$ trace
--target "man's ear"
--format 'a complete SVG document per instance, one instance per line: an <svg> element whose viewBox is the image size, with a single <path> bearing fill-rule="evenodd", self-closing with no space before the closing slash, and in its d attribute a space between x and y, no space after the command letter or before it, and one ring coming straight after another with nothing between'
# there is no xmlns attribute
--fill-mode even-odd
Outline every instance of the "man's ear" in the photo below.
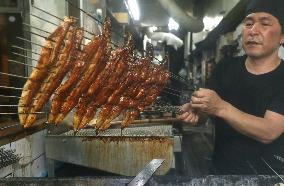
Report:
<svg viewBox="0 0 284 186"><path fill-rule="evenodd" d="M284 48L284 32L281 36L280 43Z"/></svg>

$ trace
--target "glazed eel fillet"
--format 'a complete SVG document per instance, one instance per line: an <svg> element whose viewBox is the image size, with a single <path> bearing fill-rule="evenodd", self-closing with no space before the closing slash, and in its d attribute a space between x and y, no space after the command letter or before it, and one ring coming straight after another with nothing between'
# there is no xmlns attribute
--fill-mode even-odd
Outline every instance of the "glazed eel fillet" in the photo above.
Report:
<svg viewBox="0 0 284 186"><path fill-rule="evenodd" d="M73 22L69 18L65 18L61 24L46 40L44 46L41 51L37 66L33 70L24 86L19 103L18 111L20 123L25 127L30 126L26 122L30 108L35 96L38 92L42 84L47 77L50 70L52 66L56 61L59 52L62 45L63 40L70 26Z"/></svg>
<svg viewBox="0 0 284 186"><path fill-rule="evenodd" d="M148 85L146 84L144 89L141 89L138 95L134 98L137 102L136 107L129 108L124 114L124 116L122 124L121 123L122 128L124 128L130 125L135 119L135 118L139 116L140 112L142 112L145 108L153 103L161 92L164 89L168 82L170 76L169 76L168 72L160 67L158 67L158 74L156 74L156 76L155 81L154 79L150 80ZM151 83L154 81L155 83ZM147 89L147 94L146 92Z"/></svg>
<svg viewBox="0 0 284 186"><path fill-rule="evenodd" d="M126 47L122 48L118 48L112 52L110 57L109 57L105 67L99 74L95 81L90 85L86 94L81 97L76 110L73 121L74 131L81 129L92 119L96 112L96 108L90 107L92 102L96 102L97 107L105 102L108 96L113 92L115 88L118 83L117 81L121 75L126 72L125 68L127 67L124 61L126 60L127 56L131 53L129 49L131 46L131 51L133 51L132 37L128 37L127 44L126 42Z"/></svg>
<svg viewBox="0 0 284 186"><path fill-rule="evenodd" d="M82 52L77 53L78 57L76 58L71 58L71 65L70 69L71 69L70 75L67 80L58 87L55 92L51 102L51 112L48 119L49 123L54 123L56 118L58 115L66 97L67 97L76 85L80 79L80 78L85 71L88 65L87 65L99 47L99 36L95 36L84 48Z"/></svg>
<svg viewBox="0 0 284 186"><path fill-rule="evenodd" d="M59 113L56 117L55 122L56 124L60 123L71 110L77 105L80 98L83 94L85 94L88 89L90 85L96 78L101 70L104 68L106 60L108 57L109 53L107 49L108 43L110 39L110 21L111 20L107 19L104 24L103 32L100 36L99 41L98 43L99 47L97 51L90 61L87 68L86 69L76 86L70 93L63 103Z"/></svg>
<svg viewBox="0 0 284 186"><path fill-rule="evenodd" d="M102 108L97 118L96 125L97 130L99 131L107 129L110 125L110 122L118 116L123 112L123 110L129 107L133 107L134 102L133 101L128 95L129 93L130 95L133 91L135 87L140 86L143 81L147 76L147 72L149 60L145 59L146 58L142 58L137 60L136 64L132 66L131 70L128 72L126 80L123 81L119 86L108 99L107 102Z"/></svg>
<svg viewBox="0 0 284 186"><path fill-rule="evenodd" d="M39 93L35 96L35 99L32 106L30 110L30 113L32 113L40 111L44 105L48 102L51 96L54 92L56 88L60 85L63 79L67 73L70 69L72 54L76 47L80 46L83 36L83 32L81 29L71 28L67 34L64 47L62 50L57 63L52 67L51 72L48 76L45 83L41 86ZM29 115L26 122L27 123L34 123L36 118L36 115L30 114ZM80 43L75 43L78 42Z"/></svg>
<svg viewBox="0 0 284 186"><path fill-rule="evenodd" d="M126 80L120 84L118 89L109 97L106 104L102 108L97 118L96 123L96 127L98 131L106 130L110 126L110 122L122 113L126 109L131 107L135 107L136 102L132 97L139 93L139 89L143 84L149 76L149 74L154 73L150 71L151 63L153 56L153 48L151 45L147 45L146 57L140 58L131 66L127 76Z"/></svg>

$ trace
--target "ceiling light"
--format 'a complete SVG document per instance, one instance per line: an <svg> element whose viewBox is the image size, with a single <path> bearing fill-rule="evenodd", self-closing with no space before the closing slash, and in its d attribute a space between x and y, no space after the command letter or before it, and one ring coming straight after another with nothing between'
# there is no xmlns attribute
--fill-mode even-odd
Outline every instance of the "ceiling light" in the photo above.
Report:
<svg viewBox="0 0 284 186"><path fill-rule="evenodd" d="M134 20L138 21L140 18L140 13L138 5L137 0L126 0L124 1L126 6L126 7L128 10L130 15Z"/></svg>
<svg viewBox="0 0 284 186"><path fill-rule="evenodd" d="M169 18L168 26L169 30L178 30L179 29L179 25L173 18Z"/></svg>

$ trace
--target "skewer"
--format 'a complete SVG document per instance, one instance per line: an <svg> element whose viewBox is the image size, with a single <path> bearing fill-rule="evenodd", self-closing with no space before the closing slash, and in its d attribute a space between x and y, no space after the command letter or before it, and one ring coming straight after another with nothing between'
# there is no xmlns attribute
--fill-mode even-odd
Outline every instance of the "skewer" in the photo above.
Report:
<svg viewBox="0 0 284 186"><path fill-rule="evenodd" d="M24 22L23 21L23 25L28 26L28 27L36 29L46 33L50 34L52 33L44 30L31 25Z"/></svg>
<svg viewBox="0 0 284 186"><path fill-rule="evenodd" d="M90 17L95 20L102 25L103 23L98 19L93 16L89 13L81 9L73 4L68 0L66 0L70 5L78 9ZM170 76L174 79L178 80L185 84L186 86L190 86L186 81L185 79L177 75L170 72ZM43 12L60 20L63 21L63 19L56 16L50 13L35 6L32 6L35 8ZM39 19L54 25L57 26L59 26L58 25L47 20L33 14L29 14ZM112 30L111 31L119 35L120 37L125 38L124 36ZM154 57L154 59L155 59L162 64L163 62L158 59L159 58ZM110 43L117 47L118 47L118 45L112 42ZM85 30L83 30L93 35L95 34L89 32ZM90 40L92 40L89 38L83 37ZM145 52L147 51L142 50Z"/></svg>
<svg viewBox="0 0 284 186"><path fill-rule="evenodd" d="M0 115L11 115L24 114L46 114L46 112L35 112L31 113L27 112L28 113L0 113Z"/></svg>
<svg viewBox="0 0 284 186"><path fill-rule="evenodd" d="M19 99L22 97L14 96L4 95L0 95L0 97L16 98ZM38 100L36 98L32 98L34 100Z"/></svg>
<svg viewBox="0 0 284 186"><path fill-rule="evenodd" d="M31 13L30 14L30 15L41 20L51 24L55 26L57 26L59 25L52 22L42 18L38 16Z"/></svg>
<svg viewBox="0 0 284 186"><path fill-rule="evenodd" d="M10 128L21 125L22 124L13 124L15 125L4 126L6 127L1 127L0 130L4 130L8 128ZM0 114L1 114L1 113L0 112Z"/></svg>
<svg viewBox="0 0 284 186"><path fill-rule="evenodd" d="M68 0L66 0L68 4L69 4L73 7L80 10L81 11L91 18L98 22L99 24L103 25L103 22L101 21L100 20L89 13L83 10L72 3Z"/></svg>
<svg viewBox="0 0 284 186"><path fill-rule="evenodd" d="M139 120L135 120L130 124L138 124L153 123L161 123L163 124L168 123L172 124L170 123L180 121L176 118L167 118L165 119L145 119ZM109 123L112 125L120 124L123 122L121 121L113 121Z"/></svg>
<svg viewBox="0 0 284 186"><path fill-rule="evenodd" d="M51 39L48 38L48 37L40 35L40 34L27 30L24 29L25 32L28 32L34 35L44 38L45 40L49 40L53 42L57 42L55 40ZM86 46L85 44L81 43L81 45ZM39 55L40 55L40 54L39 53Z"/></svg>
<svg viewBox="0 0 284 186"><path fill-rule="evenodd" d="M0 88L12 89L17 90L23 90L23 88L11 87L4 86L0 86Z"/></svg>
<svg viewBox="0 0 284 186"><path fill-rule="evenodd" d="M23 29L23 31L28 32L34 35L44 38L45 40L49 40L53 42L57 42L54 40L49 38L36 33L28 30Z"/></svg>
<svg viewBox="0 0 284 186"><path fill-rule="evenodd" d="M64 0L66 1L72 6L86 14L86 15L90 17L96 21L100 24L103 25L103 22L102 22L97 18L91 15L91 14L80 8L75 5L68 0ZM124 38L126 37L121 34L115 31L112 30L110 31L116 34L122 38L126 39ZM154 59L158 60L160 63L161 64L164 62L161 62L158 58L154 57ZM113 43L112 44L117 47L119 45L117 45ZM145 50L142 51L146 52Z"/></svg>
<svg viewBox="0 0 284 186"><path fill-rule="evenodd" d="M10 52L13 54L23 57L36 61L38 61L38 60L25 55L14 52Z"/></svg>
<svg viewBox="0 0 284 186"><path fill-rule="evenodd" d="M41 47L43 48L47 48L45 46L38 44L27 39L20 37L16 36L16 38L30 43Z"/></svg>
<svg viewBox="0 0 284 186"><path fill-rule="evenodd" d="M22 50L33 53L34 54L40 55L40 54L30 49L26 49L15 45L13 45L10 47Z"/></svg>
<svg viewBox="0 0 284 186"><path fill-rule="evenodd" d="M274 172L282 181L284 184L284 178L281 178L283 177L279 175L269 164L265 161L263 157L261 157L261 160Z"/></svg>
<svg viewBox="0 0 284 186"><path fill-rule="evenodd" d="M13 98L19 98L21 97L15 96L4 95L0 95L0 97L4 97Z"/></svg>
<svg viewBox="0 0 284 186"><path fill-rule="evenodd" d="M37 68L35 66L24 63L14 60L12 60L8 59L9 62L15 63L27 66L34 68Z"/></svg>
<svg viewBox="0 0 284 186"><path fill-rule="evenodd" d="M0 105L0 107L27 107L29 106L17 105ZM48 108L46 106L42 108ZM28 113L27 112L27 114L28 114Z"/></svg>
<svg viewBox="0 0 284 186"><path fill-rule="evenodd" d="M32 14L30 14L30 15L35 17L41 20L51 24L55 26L59 26L59 25L49 21L36 15ZM83 38L91 40L90 38L83 36ZM83 29L83 31L89 32L87 31ZM91 33L89 34L93 35L95 34Z"/></svg>
<svg viewBox="0 0 284 186"><path fill-rule="evenodd" d="M32 7L45 13L55 18L56 18L61 21L64 21L64 19L63 19L48 12L33 5Z"/></svg>
<svg viewBox="0 0 284 186"><path fill-rule="evenodd" d="M22 78L27 79L29 78L27 77L26 77L18 75L12 74L1 72L0 73L1 74L9 76ZM1 87L0 86L0 88L1 88Z"/></svg>
<svg viewBox="0 0 284 186"><path fill-rule="evenodd" d="M165 88L174 92L181 93L183 92L178 90L177 90L167 87L165 87Z"/></svg>
<svg viewBox="0 0 284 186"><path fill-rule="evenodd" d="M153 106L151 107L146 109L141 112L173 112L177 114L181 114L183 111L182 111L180 106ZM152 108L154 109L151 109Z"/></svg>
<svg viewBox="0 0 284 186"><path fill-rule="evenodd" d="M17 107L19 105L0 105L0 107Z"/></svg>

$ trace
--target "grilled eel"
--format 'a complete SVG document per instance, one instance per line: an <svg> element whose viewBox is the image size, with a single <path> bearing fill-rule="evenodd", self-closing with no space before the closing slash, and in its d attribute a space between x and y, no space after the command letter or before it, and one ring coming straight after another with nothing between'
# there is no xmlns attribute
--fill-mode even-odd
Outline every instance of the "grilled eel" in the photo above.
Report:
<svg viewBox="0 0 284 186"><path fill-rule="evenodd" d="M70 75L67 80L58 87L55 92L53 98L51 102L51 112L48 119L49 123L54 123L56 118L60 111L61 107L64 103L65 99L70 93L76 85L80 79L80 78L85 71L88 66L88 64L97 51L99 47L99 36L96 36L84 47L82 52L78 52L78 56L77 58L73 58L71 59L72 61L70 69L71 69Z"/></svg>
<svg viewBox="0 0 284 186"><path fill-rule="evenodd" d="M74 131L77 131L85 126L96 112L96 109L89 109L88 108L90 103L97 101L96 105L98 106L104 103L109 95L113 92L118 83L119 76L127 72L127 67L124 61L128 55L132 54L133 50L133 41L131 36L128 36L128 38L124 48L118 48L112 52L110 57L107 63L105 68L101 71L95 81L91 85L88 90L86 94L82 96L77 107L76 112L74 116L73 127L74 125ZM90 115L87 120L86 117L82 123L82 120L88 109L89 113L86 115ZM129 59L133 59L129 55Z"/></svg>
<svg viewBox="0 0 284 186"><path fill-rule="evenodd" d="M93 96L88 98L93 98L90 100L90 104L84 104L88 107L84 107L85 112L83 115L79 115L79 111L77 115L76 115L81 121L79 125L79 129L83 128L87 123L93 119L96 113L97 108L98 108L104 104L105 104L108 98L118 87L119 83L125 79L127 72L128 65L129 61L129 48L128 50L126 46L121 52L122 52L120 55L119 60L113 60L115 61L113 64L111 60L108 64L114 68L111 68L110 73L105 72L107 73L103 73L109 76L107 77L106 77L105 81L101 82L96 82L101 85L99 89L98 88L96 92L94 92ZM92 91L91 88L90 91ZM92 92L87 92L90 93Z"/></svg>
<svg viewBox="0 0 284 186"><path fill-rule="evenodd" d="M70 70L71 60L70 58L73 58L72 54L78 46L80 47L81 42L83 38L83 29L71 28L67 34L65 42L65 45L62 50L57 63L51 68L51 72L46 79L46 82L42 84L42 85L39 92L35 97L35 99L31 107L30 112L30 113L34 113L40 111L47 101L48 101L55 90L61 83L63 79L69 70ZM35 122L37 114L29 114L28 119L27 117L26 125L30 126L31 125Z"/></svg>
<svg viewBox="0 0 284 186"><path fill-rule="evenodd" d="M56 58L66 34L70 26L74 21L66 17L59 27L57 27L55 31L46 39L44 46L41 51L41 54L39 58L37 66L33 70L23 88L20 100L18 106L19 104L18 110L20 123L25 127L27 127L30 125L26 125L26 121L29 111L31 105L33 101L33 98L37 93L43 82L47 77L51 67L56 62Z"/></svg>
<svg viewBox="0 0 284 186"><path fill-rule="evenodd" d="M148 59L143 58L138 60L137 60L136 64L132 66L132 69L128 72L126 80L122 82L119 86L119 88L114 91L112 95L108 98L107 102L102 108L97 118L96 125L97 130L101 130L105 129L109 127L109 123L118 116L125 109L129 107L133 107L134 102L131 100L129 96L128 97L129 92L132 92L135 87L140 86L142 82L146 79L149 66L150 62Z"/></svg>
<svg viewBox="0 0 284 186"><path fill-rule="evenodd" d="M154 102L157 97L166 84L168 77L167 73L161 72L160 69L154 68L154 71L151 67L149 72L150 76L145 82L140 84L137 88L132 87L127 89L119 99L119 102L113 105L110 104L103 107L98 117L97 121L96 126L100 126L96 130L101 131L105 130L110 127L110 122L121 113L125 110L124 119L122 124L122 128L127 126L138 116L140 112L144 110L144 108Z"/></svg>
<svg viewBox="0 0 284 186"><path fill-rule="evenodd" d="M97 51L90 61L86 70L83 74L76 86L70 93L68 97L66 98L64 103L63 103L59 113L56 118L55 121L56 124L60 123L71 110L77 105L80 98L83 94L85 94L88 89L90 85L96 78L101 70L102 70L106 63L105 63L109 56L109 50L105 50L109 47L107 47L110 40L110 21L111 20L107 19L104 24L104 27L103 32L99 39L99 47Z"/></svg>
<svg viewBox="0 0 284 186"><path fill-rule="evenodd" d="M126 109L130 107L134 107L135 102L131 98L135 93L135 95L139 93L137 90L144 82L148 78L149 74L153 73L150 68L151 64L151 60L153 59L153 49L152 45L147 45L146 56L145 58L141 58L136 61L129 72L128 71L127 79L119 85L119 88L109 97L107 102L102 108L97 118L96 123L96 127L98 131L107 129L110 125L110 122L118 116Z"/></svg>
<svg viewBox="0 0 284 186"><path fill-rule="evenodd" d="M136 99L138 103L136 108L134 107L128 109L124 114L124 116L122 124L121 123L122 128L124 128L128 126L135 120L135 118L139 116L140 112L142 112L145 108L146 107L151 105L156 99L161 92L165 87L166 86L170 76L169 75L165 70L162 70L159 75L156 83L149 88L147 93L146 96L142 96L141 93L139 98L139 93L136 97ZM142 91L145 92L147 91ZM137 99L138 97L138 101Z"/></svg>

